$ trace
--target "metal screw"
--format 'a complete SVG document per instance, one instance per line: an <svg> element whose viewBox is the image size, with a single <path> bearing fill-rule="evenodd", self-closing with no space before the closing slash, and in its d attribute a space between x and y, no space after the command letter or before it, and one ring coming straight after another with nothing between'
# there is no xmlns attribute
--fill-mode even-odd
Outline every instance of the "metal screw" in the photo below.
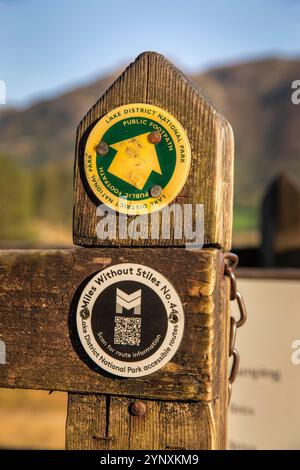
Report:
<svg viewBox="0 0 300 470"><path fill-rule="evenodd" d="M101 141L97 144L96 149L96 151L99 155L104 156L108 154L109 150L109 148L106 142L102 141Z"/></svg>
<svg viewBox="0 0 300 470"><path fill-rule="evenodd" d="M159 131L154 131L149 134L148 138L151 143L156 144L161 142L162 137Z"/></svg>
<svg viewBox="0 0 300 470"><path fill-rule="evenodd" d="M131 413L135 416L142 417L146 414L146 407L145 403L140 401L135 401L137 402L132 403L130 407L130 409Z"/></svg>
<svg viewBox="0 0 300 470"><path fill-rule="evenodd" d="M151 197L155 197L156 198L160 196L162 192L162 190L161 186L157 185L155 185L150 188L149 192L151 196Z"/></svg>
<svg viewBox="0 0 300 470"><path fill-rule="evenodd" d="M86 308L85 308L80 311L80 315L82 319L87 319L90 315L90 313L88 309Z"/></svg>
<svg viewBox="0 0 300 470"><path fill-rule="evenodd" d="M175 313L170 313L169 317L169 321L174 324L178 322L179 318L177 314Z"/></svg>

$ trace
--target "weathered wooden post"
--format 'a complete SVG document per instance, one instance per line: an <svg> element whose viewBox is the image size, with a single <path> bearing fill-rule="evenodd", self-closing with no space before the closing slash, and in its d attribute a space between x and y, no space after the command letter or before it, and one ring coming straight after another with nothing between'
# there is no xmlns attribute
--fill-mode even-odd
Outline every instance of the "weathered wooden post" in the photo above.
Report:
<svg viewBox="0 0 300 470"><path fill-rule="evenodd" d="M224 263L222 251L231 247L233 141L231 129L228 123L199 93L184 76L162 56L149 52L138 57L87 114L78 128L75 172L74 244L94 247L103 245L125 247L118 250L116 256L120 262L140 263L150 270L154 269L164 276L175 288L183 306L185 322L181 344L173 359L151 375L136 377L127 372L125 381L112 376L109 380L115 386L112 395L70 394L67 431L67 448L144 449L219 448L225 446L226 436L228 328L228 291L223 277ZM184 204L204 204L204 245L210 248L189 252L183 247L190 241L184 232L175 239L176 222L173 218L169 238L164 239L160 230L156 239L150 239L154 221L144 222L149 234L144 238L121 237L118 229L111 239L97 238L97 220L96 204L107 203L116 214L120 222L125 204L131 224L135 215L153 213L153 209L175 202L184 211ZM133 416L128 407L137 400L143 400L145 411L143 418ZM115 250L110 248L105 251L105 264L110 267ZM155 140L158 132L158 143L149 142L149 133ZM159 161L152 161L151 151L158 155ZM154 187L158 192L157 197L150 197ZM142 301L142 310L152 309ZM150 153L147 162L142 159L146 152ZM162 325L164 317L155 319ZM100 258L98 270L104 267ZM152 167L144 169L150 160ZM128 199L121 205L124 195Z"/></svg>
<svg viewBox="0 0 300 470"><path fill-rule="evenodd" d="M70 250L1 252L1 340L5 342L7 363L0 366L0 386L69 391L66 443L67 449L220 449L226 447L226 422L229 386L236 374L238 355L234 348L235 329L243 323L243 302L235 287L233 271L236 259L227 253L231 246L233 163L233 139L230 125L211 104L207 102L188 80L161 55L147 51L130 65L83 119L78 128L75 167L74 243L83 247ZM242 317L238 322L229 317L229 299L238 299ZM233 368L228 372L228 355L233 355ZM204 232L198 231L204 219Z"/></svg>

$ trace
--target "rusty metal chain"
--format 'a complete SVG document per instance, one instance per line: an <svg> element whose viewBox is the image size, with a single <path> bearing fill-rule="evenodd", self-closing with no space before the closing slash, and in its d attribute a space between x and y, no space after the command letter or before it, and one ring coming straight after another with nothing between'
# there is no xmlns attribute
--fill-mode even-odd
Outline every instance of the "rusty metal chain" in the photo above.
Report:
<svg viewBox="0 0 300 470"><path fill-rule="evenodd" d="M247 317L247 313L245 305L243 298L241 294L237 289L237 284L235 275L234 271L238 264L238 255L229 252L224 254L225 266L224 275L229 277L230 281L230 300L235 301L236 299L238 306L240 315L238 321L234 316L230 316L230 326L229 349L229 357L233 358L231 369L229 376L228 402L230 402L231 395L232 391L232 385L236 378L238 371L239 367L240 357L238 352L235 348L235 344L237 328L241 327L246 321Z"/></svg>

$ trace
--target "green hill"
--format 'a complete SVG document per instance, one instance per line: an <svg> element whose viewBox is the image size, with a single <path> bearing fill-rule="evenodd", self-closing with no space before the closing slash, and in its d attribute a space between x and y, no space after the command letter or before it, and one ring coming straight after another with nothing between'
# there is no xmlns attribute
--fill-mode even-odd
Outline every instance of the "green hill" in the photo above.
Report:
<svg viewBox="0 0 300 470"><path fill-rule="evenodd" d="M1 157L0 188L1 206L0 213L2 222L0 232L0 239L31 239L34 233L28 228L33 220L41 220L70 228L72 209L72 177L76 126L94 102L99 98L119 73L103 78L90 84L51 99L38 102L25 109L11 109L0 112L0 153ZM300 60L273 59L255 61L230 65L213 69L205 73L193 75L191 78L200 89L222 112L230 121L234 129L236 146L235 159L235 230L251 230L256 228L258 217L258 210L263 193L270 180L278 173L284 171L300 178L300 143L298 136L300 125L300 106L293 105L291 101L291 83L299 77Z"/></svg>

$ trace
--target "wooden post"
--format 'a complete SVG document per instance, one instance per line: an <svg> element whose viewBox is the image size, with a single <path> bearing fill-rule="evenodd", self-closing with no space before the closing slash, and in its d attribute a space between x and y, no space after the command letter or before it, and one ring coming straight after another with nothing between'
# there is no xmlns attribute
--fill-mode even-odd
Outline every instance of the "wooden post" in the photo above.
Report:
<svg viewBox="0 0 300 470"><path fill-rule="evenodd" d="M137 58L87 114L78 127L75 168L74 243L83 247L66 250L0 252L1 280L1 303L0 338L6 345L7 363L0 366L0 386L67 391L69 395L66 429L66 449L225 449L228 398L229 282L224 276L224 252L231 248L233 140L230 126L214 107L208 103L183 75L163 57L148 51ZM156 202L168 196L168 205L175 203L184 210L184 204L204 204L204 248L185 249L185 245L190 241L185 231L181 236L172 236L176 227L173 217L169 237L148 238L116 237L102 239L97 236L99 217L97 210L104 193L97 199L95 178L91 177L88 185L87 174L93 163L86 149L95 149L89 143L98 123L109 121L112 111L125 105L132 110L138 104L150 105L167 115L187 139L185 151L191 150L191 165L183 182L178 179L173 193L159 187L160 193L150 200ZM184 328L180 311L174 321L182 326L183 336L175 354L149 375L121 377L98 366L79 333L86 311L80 307L84 290L93 280L95 275L117 265L130 263L147 267L172 285L182 307L185 319ZM128 158L137 158L136 145L148 147L156 173L164 177L161 159L158 166L153 152L140 131L139 139L130 137ZM99 159L108 153L108 148L119 149L127 134L112 145L101 141L95 150ZM125 175L130 161L116 169L126 178L135 178L135 187L142 186L138 170ZM87 293L87 316L91 313L90 300L94 292ZM152 310L151 304L142 304L142 311ZM166 225L160 219L159 228ZM136 216L130 213L129 222ZM148 229L154 226L151 218ZM120 216L117 210L115 214L120 222Z"/></svg>
<svg viewBox="0 0 300 470"><path fill-rule="evenodd" d="M173 115L186 130L192 153L191 169L184 187L174 202L181 204L204 204L204 244L226 250L231 249L232 227L233 167L233 135L230 125L218 111L199 92L183 74L161 55L149 51L142 54L133 62L82 119L77 131L77 137L75 171L75 190L73 236L74 243L81 246L128 245L182 246L186 242L185 238L162 240L123 240L118 237L114 240L99 240L96 235L97 218L94 202L90 199L82 180L80 172L81 156L89 130L100 117L119 106L132 103L146 103L161 107Z"/></svg>
<svg viewBox="0 0 300 470"><path fill-rule="evenodd" d="M282 173L273 180L267 189L264 196L261 209L261 224L262 240L260 252L263 266L269 267L280 265L280 256L289 263L293 261L295 267L299 261L300 237L300 186L298 182L288 175Z"/></svg>
<svg viewBox="0 0 300 470"><path fill-rule="evenodd" d="M133 103L145 103L165 109L175 117L186 130L192 151L192 165L186 183L174 202L181 205L187 203L204 205L204 243L209 246L227 250L231 247L233 140L230 126L211 104L207 102L183 75L161 55L149 52L138 57L85 116L78 128L75 173L74 242L80 245L97 246L105 244L113 246L144 246L142 253L146 256L149 250L148 246L173 246L165 265L160 251L156 248L149 264L154 268L160 258L159 271L164 272L166 268L173 283L177 283L179 289L182 282L187 286L187 292L180 295L186 299L186 312L189 320L185 337L193 336L181 348L171 365L164 367L168 375L171 370L186 378L190 377L198 391L190 397L187 389L182 389L179 395L171 397L159 372L153 375L154 385L148 386L152 376L147 376L142 382L142 390L147 386L146 398L157 398L147 402L147 415L143 420L129 415L128 408L130 401L141 398L141 391L136 383L136 392L133 397L111 397L108 401L98 396L70 395L66 444L70 448L137 448L141 449L192 448L219 448L225 446L227 389L226 385L227 345L227 326L228 308L224 283L222 279L223 267L219 250L199 251L192 254L175 246L183 246L186 241L185 237L153 240L149 238L136 240L115 238L111 240L99 240L96 235L97 220L95 205L87 193L80 171L87 135L100 117L120 106ZM102 428L101 438L93 440L91 436L97 428ZM198 268L208 274L203 286ZM138 251L135 247L130 252L130 259L136 260ZM199 272L193 282L189 279L189 272L195 273L195 269ZM185 267L183 272L176 266L175 259L179 259L181 265ZM191 256L198 258L197 266L191 266ZM192 364L195 368L192 374L190 368ZM176 401L156 401L173 399ZM213 301L211 295L217 295ZM82 416L82 425L78 416ZM189 403L191 399L196 403Z"/></svg>

